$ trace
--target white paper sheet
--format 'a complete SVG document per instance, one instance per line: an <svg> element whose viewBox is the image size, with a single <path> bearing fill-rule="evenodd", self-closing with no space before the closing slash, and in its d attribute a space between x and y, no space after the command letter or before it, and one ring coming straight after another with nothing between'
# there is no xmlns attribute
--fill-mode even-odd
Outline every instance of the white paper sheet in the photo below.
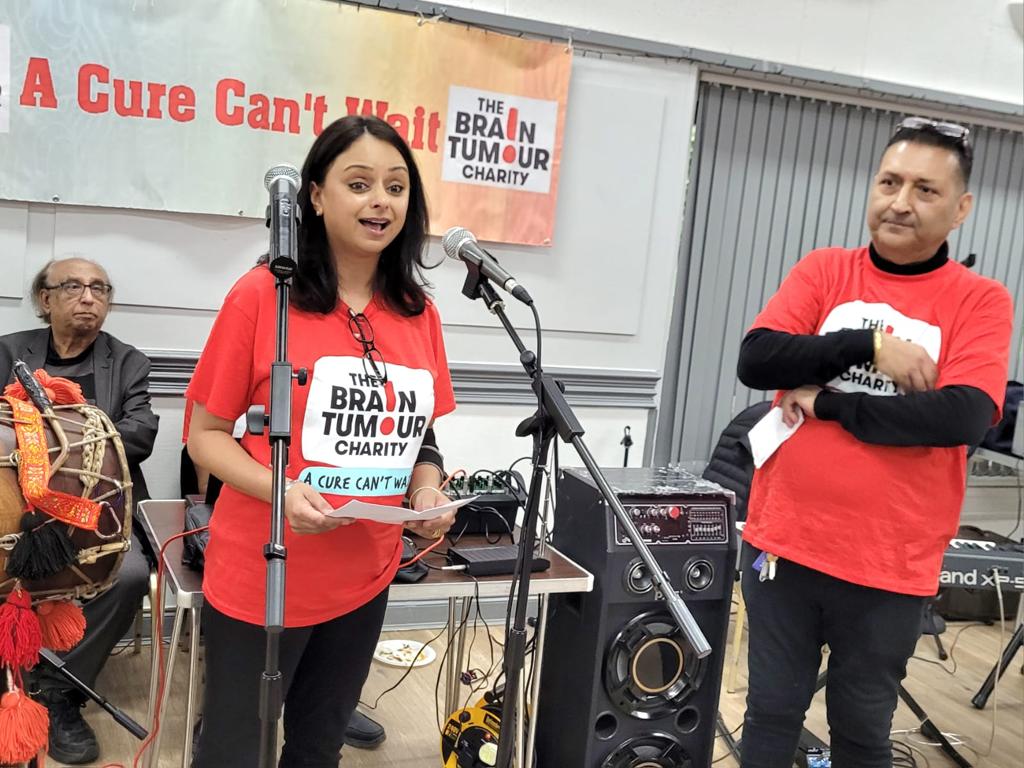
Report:
<svg viewBox="0 0 1024 768"><path fill-rule="evenodd" d="M477 496L456 500L440 506L418 512L410 508L377 504L355 500L351 501L327 514L333 517L347 517L359 519L373 520L378 522L399 524L408 522L430 520L438 517L449 511L460 507L475 500Z"/></svg>
<svg viewBox="0 0 1024 768"><path fill-rule="evenodd" d="M800 413L798 422L792 427L786 426L782 419L783 413L781 407L775 406L749 430L748 435L755 467L759 468L771 457L781 444L794 434L804 421L804 415Z"/></svg>

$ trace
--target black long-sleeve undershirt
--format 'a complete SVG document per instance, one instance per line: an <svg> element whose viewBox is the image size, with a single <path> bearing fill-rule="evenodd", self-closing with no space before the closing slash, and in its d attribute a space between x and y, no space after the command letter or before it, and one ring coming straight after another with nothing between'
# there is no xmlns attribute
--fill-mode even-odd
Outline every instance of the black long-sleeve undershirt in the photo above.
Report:
<svg viewBox="0 0 1024 768"><path fill-rule="evenodd" d="M872 329L842 330L821 335L796 335L764 328L755 328L748 333L741 344L738 366L738 375L741 382L752 389L768 390L777 389L791 389L806 385L824 385L852 366L871 361L874 355Z"/></svg>
<svg viewBox="0 0 1024 768"><path fill-rule="evenodd" d="M978 444L991 423L996 404L980 389L966 385L952 385L937 390L892 397L873 396L865 393L844 393L824 391L815 400L815 414L819 419L836 421L855 437L867 443L894 446L943 447ZM872 330L844 330L819 336L790 334L763 328L750 330L741 345L738 373L743 384L755 389L791 389L805 385L823 386L851 366L870 361L873 356Z"/></svg>
<svg viewBox="0 0 1024 768"><path fill-rule="evenodd" d="M995 405L989 396L981 390L967 385L952 385L936 390L889 397L858 393L845 393L823 390L817 397L814 404L815 416L820 419L836 421L855 437L864 442L889 446L948 447L979 444L992 422Z"/></svg>

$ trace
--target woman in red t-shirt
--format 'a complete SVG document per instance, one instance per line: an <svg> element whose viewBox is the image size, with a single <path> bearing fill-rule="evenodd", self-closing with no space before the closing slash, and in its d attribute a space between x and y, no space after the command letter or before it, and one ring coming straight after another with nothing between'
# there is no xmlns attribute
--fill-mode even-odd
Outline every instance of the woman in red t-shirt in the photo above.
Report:
<svg viewBox="0 0 1024 768"><path fill-rule="evenodd" d="M353 498L396 505L407 499L420 510L446 501L439 489L444 475L431 424L455 408L438 313L424 292L420 269L428 229L426 203L419 174L408 146L388 123L372 117L348 116L327 127L315 141L305 161L297 199L301 210L297 272L293 279L289 317L288 360L310 372L308 387L292 386L292 436L285 501L287 564L284 629L279 644L284 697L284 743L279 765L336 768L345 728L357 702L383 621L388 587L401 558L400 526L326 516ZM275 356L276 296L273 276L263 264L241 277L224 301L186 395L194 405L188 432L188 450L194 461L225 482L212 519L204 574L206 658L204 721L194 768L251 768L259 762L259 680L264 667L265 545L269 539L271 486L270 449L266 436L244 435L238 444L232 437L232 425L251 403L268 405L270 365ZM408 526L428 538L442 535L454 520L453 514Z"/></svg>

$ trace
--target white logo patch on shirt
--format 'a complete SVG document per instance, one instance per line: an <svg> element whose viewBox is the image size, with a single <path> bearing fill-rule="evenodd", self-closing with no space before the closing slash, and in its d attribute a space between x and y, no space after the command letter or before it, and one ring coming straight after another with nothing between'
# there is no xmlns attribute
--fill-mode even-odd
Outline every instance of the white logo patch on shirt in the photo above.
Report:
<svg viewBox="0 0 1024 768"><path fill-rule="evenodd" d="M920 345L937 364L940 355L942 338L941 328L921 320L909 317L885 303L870 303L859 300L840 304L831 310L822 325L819 335L846 329L877 329L901 339ZM880 373L870 361L853 366L828 383L830 387L847 393L862 392L878 395L900 395L900 390L889 376Z"/></svg>
<svg viewBox="0 0 1024 768"><path fill-rule="evenodd" d="M322 357L314 366L302 429L302 447L305 460L329 466L305 468L298 478L323 493L348 496L389 496L404 493L434 407L433 377L429 371L387 363L387 385L374 376L367 376L360 357Z"/></svg>

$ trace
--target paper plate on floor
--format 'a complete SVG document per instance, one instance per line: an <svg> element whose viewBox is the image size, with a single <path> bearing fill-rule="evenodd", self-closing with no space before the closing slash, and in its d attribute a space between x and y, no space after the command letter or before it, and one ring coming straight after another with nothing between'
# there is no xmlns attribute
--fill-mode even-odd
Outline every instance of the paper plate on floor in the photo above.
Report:
<svg viewBox="0 0 1024 768"><path fill-rule="evenodd" d="M393 666L406 667L413 666L418 667L430 664L436 657L436 653L433 648L417 641L393 639L378 642L372 658L382 663Z"/></svg>

